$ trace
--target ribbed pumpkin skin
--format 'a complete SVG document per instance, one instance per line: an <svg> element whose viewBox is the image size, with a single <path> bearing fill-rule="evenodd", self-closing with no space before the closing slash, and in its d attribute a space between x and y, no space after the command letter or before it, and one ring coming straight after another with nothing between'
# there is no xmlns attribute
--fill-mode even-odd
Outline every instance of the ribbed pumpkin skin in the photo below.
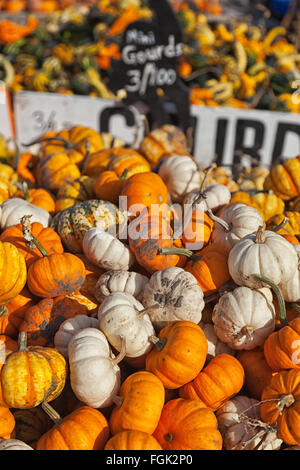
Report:
<svg viewBox="0 0 300 470"><path fill-rule="evenodd" d="M154 130L147 136L141 142L139 150L147 159L151 164L153 168L157 163L164 153L175 153L184 154L187 150L187 144L185 136L183 132L178 128L172 125L167 124L159 128Z"/></svg>
<svg viewBox="0 0 300 470"><path fill-rule="evenodd" d="M36 172L36 176L39 186L54 192L54 193L58 191L61 187L70 182L74 181L80 177L80 171L76 164L72 163L68 156L63 152L59 152L55 153L52 153L43 157L40 161L37 167Z"/></svg>
<svg viewBox="0 0 300 470"><path fill-rule="evenodd" d="M146 159L141 155L137 152L131 149L126 149L120 148L118 152L116 149L114 157L110 161L107 167L107 170L112 171L112 170L120 177L126 169L127 171L128 169L127 178L133 175L139 173L147 172L151 171L150 165Z"/></svg>
<svg viewBox="0 0 300 470"><path fill-rule="evenodd" d="M155 438L149 434L141 431L134 430L130 431L124 431L117 434L111 438L109 440L106 444L104 450L162 450L161 446Z"/></svg>
<svg viewBox="0 0 300 470"><path fill-rule="evenodd" d="M114 435L125 430L136 430L152 434L157 426L164 403L165 397L165 392L163 384L155 375L150 372L144 371L139 371L128 376L120 388L119 395L124 398L122 405L114 408L111 415L109 424L110 424L111 433Z"/></svg>
<svg viewBox="0 0 300 470"><path fill-rule="evenodd" d="M164 406L159 423L153 435L158 441L164 450L222 450L222 437L220 433L217 429L217 419L212 411L204 406L199 401L193 400L187 400L180 398L170 401Z"/></svg>
<svg viewBox="0 0 300 470"><path fill-rule="evenodd" d="M65 294L71 294L80 288L84 281L86 274L84 264L78 257L70 253L65 253L63 254L55 254L45 257L39 259L30 265L28 272L28 279L27 281L29 290L35 295L42 298L49 297L54 297Z"/></svg>
<svg viewBox="0 0 300 470"><path fill-rule="evenodd" d="M29 292L27 288L24 288L17 296L6 305L8 312L3 314L0 318L0 334L4 334L9 336L14 339L18 337L19 328L22 322L27 309L35 304L35 297Z"/></svg>
<svg viewBox="0 0 300 470"><path fill-rule="evenodd" d="M107 442L109 435L109 429L107 421L103 414L99 411L88 406L84 406L77 409L70 414L63 418L61 423L58 423L40 438L37 443L36 450L102 450Z"/></svg>
<svg viewBox="0 0 300 470"><path fill-rule="evenodd" d="M27 271L24 257L13 244L6 242L0 242L0 305L6 304L19 294L25 286L27 277Z"/></svg>
<svg viewBox="0 0 300 470"><path fill-rule="evenodd" d="M45 210L49 212L49 213L53 213L55 210L55 201L51 194L46 190L42 188L35 188L33 189L28 189L28 194L27 198L22 191L16 193L14 197L19 197L25 199L32 204Z"/></svg>
<svg viewBox="0 0 300 470"><path fill-rule="evenodd" d="M115 171L103 171L95 181L94 190L97 198L99 199L108 201L115 204L118 204L119 196L123 188L124 184L124 180L119 178Z"/></svg>
<svg viewBox="0 0 300 470"><path fill-rule="evenodd" d="M0 405L12 408L31 408L37 406L43 401L51 401L59 395L64 387L66 378L66 362L62 355L54 349L48 348L33 347L28 350L14 352L7 357L6 363L2 366L0 380Z"/></svg>
<svg viewBox="0 0 300 470"><path fill-rule="evenodd" d="M241 363L244 369L245 373L245 382L244 386L248 393L248 396L260 401L263 390L269 384L272 377L274 373L268 365L265 359L264 355L263 350L259 349L247 351L238 351L236 357Z"/></svg>
<svg viewBox="0 0 300 470"><path fill-rule="evenodd" d="M168 204L168 190L162 178L158 174L148 171L150 172L135 174L125 181L121 194L121 196L127 197L127 210L132 211L134 206L137 205L149 208L153 204L161 205L164 204Z"/></svg>
<svg viewBox="0 0 300 470"><path fill-rule="evenodd" d="M262 396L262 401L266 400L263 404L262 402L260 409L262 420L271 425L277 424L277 432L278 438L282 439L286 445L300 445L300 371L296 369L291 369L286 371L281 371L272 377L270 384L264 390ZM280 409L280 400L289 394L294 402L290 403L281 410Z"/></svg>
<svg viewBox="0 0 300 470"><path fill-rule="evenodd" d="M184 245L191 243L203 243L203 246L199 246L199 250L203 248L209 241L212 231L214 224L214 222L209 218L207 214L198 210L194 210L191 219L187 224L184 229L182 236L182 240Z"/></svg>
<svg viewBox="0 0 300 470"><path fill-rule="evenodd" d="M22 230L22 224L17 224L19 225L12 226L7 229L1 234L0 239L3 242L9 242L15 246L24 256L27 267L33 262L42 257L42 255L37 248L32 249L27 247ZM64 251L59 235L51 228L44 228L42 224L35 222L31 226L31 232L38 240L49 254L60 253L61 255Z"/></svg>
<svg viewBox="0 0 300 470"><path fill-rule="evenodd" d="M146 357L146 369L156 375L162 382L167 389L176 389L193 380L202 369L206 359L208 348L207 341L204 332L197 324L186 321L177 321L170 323L159 332L158 338L166 341L165 345L161 351L154 347Z"/></svg>
<svg viewBox="0 0 300 470"><path fill-rule="evenodd" d="M279 371L285 369L300 368L300 362L293 360L294 356L297 355L297 346L300 339L300 317L290 321L288 326L286 326L272 333L266 340L264 344L264 352L265 358L268 364L273 371Z"/></svg>
<svg viewBox="0 0 300 470"><path fill-rule="evenodd" d="M180 397L187 399L199 399L205 403L207 407L211 408L213 410L217 410L222 404L240 391L244 382L244 369L239 361L229 354L224 353L215 357L197 376L193 381L187 384L180 389Z"/></svg>
<svg viewBox="0 0 300 470"><path fill-rule="evenodd" d="M50 298L43 299L34 306L30 307L27 311L19 330L27 332L28 344L36 346L53 346L53 342L54 336L62 322L77 315L86 315L88 312L86 307L77 302L77 301L64 296L59 296L54 299Z"/></svg>
<svg viewBox="0 0 300 470"><path fill-rule="evenodd" d="M273 190L277 196L284 200L288 200L294 198L299 195L300 191L300 156L288 159L282 164L277 165L272 168L264 183L264 189Z"/></svg>
<svg viewBox="0 0 300 470"><path fill-rule="evenodd" d="M145 269L149 273L153 273L158 270L162 270L174 266L183 267L186 262L186 257L179 255L169 254L171 255L163 255L159 254L159 249L176 247L182 248L182 242L178 239L172 239L173 232L168 219L155 214L155 215L144 213L138 217L139 222L138 231L140 236L131 236L131 231L132 225L129 223L129 245L131 250L134 254L139 265ZM135 221L132 222L134 225Z"/></svg>
<svg viewBox="0 0 300 470"><path fill-rule="evenodd" d="M202 288L204 295L209 295L215 292L223 285L231 279L228 267L228 253L224 250L222 244L214 243L202 249L197 255L199 255L199 260L192 260L188 261L185 267L186 270L195 276L200 287Z"/></svg>
<svg viewBox="0 0 300 470"><path fill-rule="evenodd" d="M6 407L0 406L0 438L7 439L14 437L15 421L14 417L10 410Z"/></svg>

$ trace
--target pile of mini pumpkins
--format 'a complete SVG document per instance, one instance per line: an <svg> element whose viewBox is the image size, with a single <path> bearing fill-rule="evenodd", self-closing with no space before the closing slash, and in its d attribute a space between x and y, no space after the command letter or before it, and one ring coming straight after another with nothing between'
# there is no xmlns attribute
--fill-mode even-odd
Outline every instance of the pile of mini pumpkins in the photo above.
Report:
<svg viewBox="0 0 300 470"><path fill-rule="evenodd" d="M212 164L208 167L199 166L188 151L186 136L177 127L166 125L147 134L137 149L129 148L121 140L82 126L49 133L31 143L28 153L15 152L5 140L1 141L0 192L0 450L272 450L300 448L300 350L299 198L299 156L277 164L269 170L256 166L229 170ZM177 225L182 207L190 208L180 234Z"/></svg>

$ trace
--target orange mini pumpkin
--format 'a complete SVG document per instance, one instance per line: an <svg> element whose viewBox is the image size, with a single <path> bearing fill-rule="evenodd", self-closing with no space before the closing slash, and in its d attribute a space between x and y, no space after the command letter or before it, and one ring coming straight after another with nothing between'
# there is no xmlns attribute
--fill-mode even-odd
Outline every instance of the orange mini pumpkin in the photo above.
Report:
<svg viewBox="0 0 300 470"><path fill-rule="evenodd" d="M300 370L292 369L285 371L281 371L272 377L270 383L264 390L262 394L262 401L260 409L262 420L271 425L276 425L278 438L282 439L286 445L300 445L300 434L299 430L300 422Z"/></svg>
<svg viewBox="0 0 300 470"><path fill-rule="evenodd" d="M199 374L205 364L208 348L207 341L202 329L196 324L188 321L176 321L170 323L159 332L158 337L152 337L150 341L154 342L155 346L149 353L146 358L146 369L156 375L162 382L167 389L176 389L189 382Z"/></svg>
<svg viewBox="0 0 300 470"><path fill-rule="evenodd" d="M17 224L19 225L12 226L6 229L0 236L0 240L3 242L10 242L23 254L27 267L35 261L43 256L38 248L29 248L25 241L22 229L22 224ZM62 254L64 251L59 235L50 227L45 228L42 224L35 222L31 226L32 233L43 246L48 254L58 253Z"/></svg>
<svg viewBox="0 0 300 470"><path fill-rule="evenodd" d="M53 342L54 336L62 322L77 315L87 315L88 311L85 306L66 296L59 296L54 299L50 298L43 299L35 305L28 309L20 326L20 331L24 331L27 333L28 343L35 346L53 346Z"/></svg>
<svg viewBox="0 0 300 470"><path fill-rule="evenodd" d="M136 430L152 434L157 426L165 400L165 392L163 384L156 375L148 371L138 371L128 376L123 383L119 392L120 403L117 403L113 410L109 421L111 432L114 435L125 430Z"/></svg>
<svg viewBox="0 0 300 470"><path fill-rule="evenodd" d="M158 441L164 450L222 450L222 437L217 428L217 419L213 412L202 403L200 401L177 398L166 403L162 411L158 425L153 435Z"/></svg>
<svg viewBox="0 0 300 470"><path fill-rule="evenodd" d="M222 404L240 391L244 382L244 370L240 362L234 357L225 353L217 355L214 359L212 359L209 363L195 378L193 381L183 386L180 390L180 396L186 399L199 399L205 403L207 407L211 408L213 410L217 410Z"/></svg>
<svg viewBox="0 0 300 470"><path fill-rule="evenodd" d="M133 430L128 431L123 431L115 435L109 439L105 446L104 450L141 450L162 450L162 448L158 442L154 437L147 433L141 431Z"/></svg>
<svg viewBox="0 0 300 470"><path fill-rule="evenodd" d="M72 412L63 418L47 403L42 404L43 408L55 423L53 427L39 438L36 446L36 450L102 450L104 447L109 436L109 429L107 421L105 417L100 411L88 406L82 406Z"/></svg>

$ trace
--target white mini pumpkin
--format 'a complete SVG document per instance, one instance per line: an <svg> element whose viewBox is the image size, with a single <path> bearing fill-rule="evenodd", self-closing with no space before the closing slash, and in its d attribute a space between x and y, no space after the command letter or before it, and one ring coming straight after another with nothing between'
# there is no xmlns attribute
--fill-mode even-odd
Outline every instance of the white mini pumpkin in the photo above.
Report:
<svg viewBox="0 0 300 470"><path fill-rule="evenodd" d="M133 254L128 247L119 240L109 233L97 228L90 228L85 234L83 240L83 251L88 260L94 264L106 270L116 269L124 270L128 270L134 262L135 258Z"/></svg>
<svg viewBox="0 0 300 470"><path fill-rule="evenodd" d="M218 426L223 438L223 445L226 450L278 450L282 444L282 440L278 439L276 431L265 423L260 420L260 406L257 400L242 395L238 395L233 398L222 405L216 412L218 422Z"/></svg>
<svg viewBox="0 0 300 470"><path fill-rule="evenodd" d="M68 346L68 351L70 371L70 379L71 387L76 397L85 404L94 408L106 407L113 404L113 396L118 394L120 386L120 370L118 363L124 358L124 349L117 358L112 353L108 342L104 334L99 330L95 328L86 328L76 333L71 339Z"/></svg>
<svg viewBox="0 0 300 470"><path fill-rule="evenodd" d="M24 442L18 439L1 439L0 437L0 451L9 450L15 451L18 450L34 450L34 449Z"/></svg>
<svg viewBox="0 0 300 470"><path fill-rule="evenodd" d="M231 195L230 191L227 186L220 184L213 184L215 185L210 185L203 191L195 190L185 196L183 203L185 205L190 204L194 204L195 208L206 211L210 208L212 211L217 210L222 206L229 204L231 199Z"/></svg>
<svg viewBox="0 0 300 470"><path fill-rule="evenodd" d="M217 336L215 332L213 324L209 323L205 323L201 321L199 325L203 331L207 340L208 346L208 351L206 361L207 364L214 358L218 355L224 353L229 354L234 356L236 352L235 350L231 348L225 343L220 340Z"/></svg>
<svg viewBox="0 0 300 470"><path fill-rule="evenodd" d="M263 231L261 227L257 232L248 235L238 242L229 253L228 264L230 274L235 283L241 286L246 286L252 288L258 288L264 285L261 281L256 279L253 275L259 275L268 279L277 285L288 282L293 278L297 271L298 265L298 258L295 250L291 244L280 235L269 230Z"/></svg>
<svg viewBox="0 0 300 470"><path fill-rule="evenodd" d="M126 356L131 357L139 357L151 350L152 344L148 337L155 335L155 331L147 313L138 313L144 310L144 306L131 295L123 292L115 292L106 297L99 307L98 312L99 328L106 336L109 342L116 350L120 351L121 345L120 336L126 337Z"/></svg>
<svg viewBox="0 0 300 470"><path fill-rule="evenodd" d="M173 202L182 202L185 195L200 187L200 174L196 162L188 156L180 155L175 155L165 159L159 169L159 174L168 188L168 191Z"/></svg>
<svg viewBox="0 0 300 470"><path fill-rule="evenodd" d="M139 273L121 270L111 270L102 274L99 278L96 284L94 294L96 299L101 302L109 295L114 292L124 292L134 296L137 300L141 300L143 294L144 288L148 281L147 277Z"/></svg>
<svg viewBox="0 0 300 470"><path fill-rule="evenodd" d="M0 205L0 224L2 231L12 226L16 225L20 223L20 219L25 215L31 215L30 223L38 222L46 228L50 225L52 219L49 212L20 198L12 198L7 200Z"/></svg>
<svg viewBox="0 0 300 470"><path fill-rule="evenodd" d="M217 337L231 348L239 350L250 350L263 345L266 338L275 330L275 309L272 302L273 298L270 288L263 288L259 290L254 290L247 287L239 287L230 292L226 293L221 296L213 311L212 319Z"/></svg>
<svg viewBox="0 0 300 470"><path fill-rule="evenodd" d="M54 346L64 357L68 357L68 345L72 337L78 332L83 329L88 328L98 328L98 319L85 315L76 315L76 316L66 320L61 324L59 328L54 337Z"/></svg>
<svg viewBox="0 0 300 470"><path fill-rule="evenodd" d="M300 251L297 252L298 262L298 268L293 277L287 282L281 282L278 287L280 288L282 294L285 301L288 302L298 302L300 299Z"/></svg>
<svg viewBox="0 0 300 470"><path fill-rule="evenodd" d="M260 213L256 209L243 204L233 204L223 208L219 213L217 218L208 212L211 217L215 222L212 234L212 243L219 243L223 245L225 250L229 251L234 245L247 235L257 231L259 227L264 223Z"/></svg>
<svg viewBox="0 0 300 470"><path fill-rule="evenodd" d="M179 267L171 267L163 270L157 271L153 274L144 289L142 303L146 309L149 308L148 314L155 329L160 330L170 322L177 321L190 321L195 323L199 323L201 319L204 306L203 292L196 279L192 274Z"/></svg>

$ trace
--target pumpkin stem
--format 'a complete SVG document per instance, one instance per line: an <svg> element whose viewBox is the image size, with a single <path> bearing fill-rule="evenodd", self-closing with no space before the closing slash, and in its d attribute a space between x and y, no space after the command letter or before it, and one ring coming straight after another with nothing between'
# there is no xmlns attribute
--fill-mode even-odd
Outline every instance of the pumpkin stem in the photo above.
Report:
<svg viewBox="0 0 300 470"><path fill-rule="evenodd" d="M28 350L27 349L27 332L23 331L21 331L18 336L18 350L19 352Z"/></svg>
<svg viewBox="0 0 300 470"><path fill-rule="evenodd" d="M32 216L30 215L26 215L22 217L20 221L22 225L22 230L27 247L33 249L37 248L44 257L50 256L49 255L45 249L39 241L31 232L31 224L30 219Z"/></svg>
<svg viewBox="0 0 300 470"><path fill-rule="evenodd" d="M208 176L211 172L211 171L217 167L216 163L212 163L211 165L204 170L204 177L201 183L200 189L199 191L201 195L205 197L205 192L207 185L206 186Z"/></svg>
<svg viewBox="0 0 300 470"><path fill-rule="evenodd" d="M211 209L207 209L207 213L212 220L222 226L226 232L230 232L231 228L229 224L227 222L220 218L214 215Z"/></svg>
<svg viewBox="0 0 300 470"><path fill-rule="evenodd" d="M146 314L152 310L156 310L160 308L160 305L158 304L154 304L141 310L137 312L137 316L138 318L142 317Z"/></svg>
<svg viewBox="0 0 300 470"><path fill-rule="evenodd" d="M158 350L158 351L162 351L167 342L167 339L165 338L159 338L153 335L149 337L150 342L151 342L155 345Z"/></svg>
<svg viewBox="0 0 300 470"><path fill-rule="evenodd" d="M197 260L202 258L201 257L197 255L192 251L184 248L170 247L172 248L163 248L158 250L158 254L163 255L182 255L187 257L193 260Z"/></svg>
<svg viewBox="0 0 300 470"><path fill-rule="evenodd" d="M127 175L129 171L128 167L127 169L126 167L125 169L122 173L120 177L120 180L125 180Z"/></svg>
<svg viewBox="0 0 300 470"><path fill-rule="evenodd" d="M126 354L126 338L122 335L120 336L121 342L121 350L119 354L111 361L114 366L118 365L124 358Z"/></svg>
<svg viewBox="0 0 300 470"><path fill-rule="evenodd" d="M261 281L271 287L275 294L277 298L278 303L279 311L280 322L282 327L286 326L290 325L289 324L286 317L286 308L284 299L282 294L281 291L277 285L267 278L258 274L253 275L257 280Z"/></svg>
<svg viewBox="0 0 300 470"><path fill-rule="evenodd" d="M115 395L113 397L112 395L112 400L115 405L119 407L122 406L124 399L124 397L119 396Z"/></svg>
<svg viewBox="0 0 300 470"><path fill-rule="evenodd" d="M7 315L8 313L8 308L4 305L0 305L0 318L1 318Z"/></svg>
<svg viewBox="0 0 300 470"><path fill-rule="evenodd" d="M32 201L32 197L29 194L29 190L28 185L24 180L22 183L18 182L14 182L13 185L14 185L20 190L24 193L25 199L26 201L30 202Z"/></svg>
<svg viewBox="0 0 300 470"><path fill-rule="evenodd" d="M57 412L49 403L45 402L44 401L41 405L42 408L51 419L52 421L53 419L54 423L59 425L59 424L63 422L63 420L59 414Z"/></svg>
<svg viewBox="0 0 300 470"><path fill-rule="evenodd" d="M288 408L295 403L295 399L293 395L294 394L286 394L281 397L276 406L280 411L280 413L282 412L284 408Z"/></svg>
<svg viewBox="0 0 300 470"><path fill-rule="evenodd" d="M284 228L289 221L289 218L285 216L281 223L274 227L272 229L273 232L278 232L283 228Z"/></svg>
<svg viewBox="0 0 300 470"><path fill-rule="evenodd" d="M64 144L64 147L67 149L71 149L75 148L75 144L72 142L68 141L65 139L61 137L57 136L58 137L42 137L31 142L26 144L23 143L22 145L26 147L30 147L30 146L46 142L51 142L56 141Z"/></svg>
<svg viewBox="0 0 300 470"><path fill-rule="evenodd" d="M241 334L244 336L245 336L251 341L253 340L253 336L254 330L253 326L249 325L245 325L241 330Z"/></svg>
<svg viewBox="0 0 300 470"><path fill-rule="evenodd" d="M259 226L259 227L256 233L256 237L254 241L257 244L264 244L265 242L265 238L263 234L264 230L264 226Z"/></svg>

